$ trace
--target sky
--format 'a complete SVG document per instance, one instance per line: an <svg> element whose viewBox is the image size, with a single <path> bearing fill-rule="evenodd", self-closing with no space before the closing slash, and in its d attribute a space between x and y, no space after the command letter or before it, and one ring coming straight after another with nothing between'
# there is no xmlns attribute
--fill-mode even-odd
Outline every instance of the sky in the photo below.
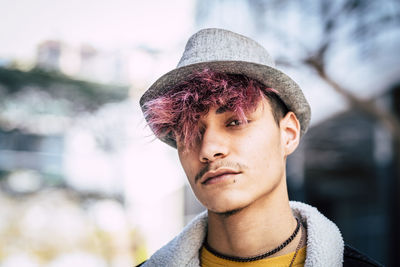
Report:
<svg viewBox="0 0 400 267"><path fill-rule="evenodd" d="M0 58L5 59L31 60L35 55L36 46L44 40L51 39L62 40L72 45L84 43L91 44L98 48L108 50L127 48L135 46L148 46L154 49L161 49L173 46L192 30L194 17L193 12L194 1L188 0L173 0L165 1L149 0L143 1L133 0L88 0L82 1L76 0L62 1L40 0L0 0L2 11L0 15L0 34L1 38L0 51Z"/></svg>

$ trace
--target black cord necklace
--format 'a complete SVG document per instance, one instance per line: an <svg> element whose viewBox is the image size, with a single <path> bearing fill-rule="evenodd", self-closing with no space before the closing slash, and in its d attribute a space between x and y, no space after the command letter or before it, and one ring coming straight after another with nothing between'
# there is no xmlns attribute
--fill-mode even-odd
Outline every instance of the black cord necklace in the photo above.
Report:
<svg viewBox="0 0 400 267"><path fill-rule="evenodd" d="M243 257L245 258L232 256L225 255L216 251L208 245L207 239L206 237L204 244L205 248L209 251L214 255L220 258L227 260L238 262L247 262L256 261L270 256L276 253L281 250L285 247L295 238L299 231L300 227L300 222L298 218L296 217L297 224L296 228L293 233L289 238L276 248L265 253L257 256L249 257Z"/></svg>

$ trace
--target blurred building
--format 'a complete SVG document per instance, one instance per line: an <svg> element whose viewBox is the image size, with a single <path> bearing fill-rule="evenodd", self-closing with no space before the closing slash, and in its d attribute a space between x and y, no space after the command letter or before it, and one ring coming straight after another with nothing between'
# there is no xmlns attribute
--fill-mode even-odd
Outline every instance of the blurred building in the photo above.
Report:
<svg viewBox="0 0 400 267"><path fill-rule="evenodd" d="M51 40L47 40L38 45L37 52L37 67L49 71L57 71L80 79L104 83L127 84L130 82L129 77L129 56L123 52L119 51L101 51L89 45L84 44L77 46L70 45L60 41Z"/></svg>
<svg viewBox="0 0 400 267"><path fill-rule="evenodd" d="M0 184L3 190L12 193L30 193L35 192L46 186L50 185L54 186L62 184L62 165L63 137L59 135L42 135L26 133L19 130L5 131L0 128L0 174L1 172Z"/></svg>
<svg viewBox="0 0 400 267"><path fill-rule="evenodd" d="M49 50L41 55L47 59L38 63L45 69L52 70L35 69L28 71L0 68L0 90L2 94L0 120L0 237L0 266L56 266L68 266L80 260L86 262L85 266L131 266L146 257L146 248L141 235L129 222L122 188L103 191L93 187L81 189L68 178L71 173L68 167L82 168L79 166L66 166L67 158L77 157L76 153L66 154L71 141L79 135L79 131L71 131L72 126L82 122L73 117L78 115L96 111L106 104L123 101L128 95L128 87L95 83L74 79L53 71L57 64L59 55L58 46L54 43L48 43ZM85 172L84 168L74 172ZM80 115L81 120L87 117ZM97 131L98 136L102 135Z"/></svg>
<svg viewBox="0 0 400 267"><path fill-rule="evenodd" d="M152 81L164 74L166 70L173 68L177 59L181 52L180 47L172 47L163 51L142 45L111 51L104 51L87 44L83 44L76 46L59 41L53 40L47 40L37 46L36 68L46 71L55 71L67 75L76 79L105 84L132 85L133 90L131 92L134 98L139 98Z"/></svg>
<svg viewBox="0 0 400 267"><path fill-rule="evenodd" d="M37 66L43 69L48 70L53 70L60 71L60 61L62 54L63 46L62 48L62 43L59 41L53 41L49 40L44 42L40 44L39 45L37 49Z"/></svg>
<svg viewBox="0 0 400 267"><path fill-rule="evenodd" d="M6 225L3 232L0 224L0 237L3 241L13 221L9 218L27 211L15 208L30 203L35 206L42 206L47 195L50 202L52 197L66 198L64 202L84 212L70 220L82 223L86 220L88 226L101 231L101 236L83 236L81 242L98 243L94 249L100 258L106 259L105 266L125 266L139 263L168 241L182 229L184 221L182 173L175 154L165 145L155 139L145 127L139 105L128 100L129 94L140 95L152 78L161 73L175 52L162 55L156 51L143 47L139 47L117 52L104 52L87 45L76 47L57 41L45 41L38 47L36 68L25 71L0 66L0 92L4 96L0 101L3 110L0 114L0 201L5 209L15 210L10 216L5 216L0 207L0 218ZM12 264L25 260L35 262L39 260L54 261L64 253L62 246L47 259L37 259L37 253L17 245L26 241L24 236L10 235L7 240L16 240L5 247L0 246L0 263ZM119 234L110 236L109 224L117 224L112 214L102 216L99 222L90 217L90 210L109 199L116 208L122 209L124 226L119 228ZM43 254L50 247L40 244ZM118 249L110 247L116 242L122 248ZM74 250L87 251L77 244ZM41 211L52 213L52 206ZM107 229L96 229L104 224ZM156 161L157 167L149 166ZM55 191L50 197L49 189ZM11 254L10 247L17 254ZM132 86L123 85L133 82ZM165 231L159 232L160 227Z"/></svg>

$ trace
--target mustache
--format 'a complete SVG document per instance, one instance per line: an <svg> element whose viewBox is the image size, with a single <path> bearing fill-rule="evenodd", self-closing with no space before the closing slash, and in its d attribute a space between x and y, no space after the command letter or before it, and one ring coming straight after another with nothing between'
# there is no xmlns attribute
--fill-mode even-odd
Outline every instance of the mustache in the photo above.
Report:
<svg viewBox="0 0 400 267"><path fill-rule="evenodd" d="M247 166L243 164L237 162L227 161L222 160L214 163L210 163L205 166L196 174L195 179L195 183L197 183L203 176L203 175L209 171L214 171L222 167L231 168L235 170L233 171L240 172L245 169L247 169Z"/></svg>

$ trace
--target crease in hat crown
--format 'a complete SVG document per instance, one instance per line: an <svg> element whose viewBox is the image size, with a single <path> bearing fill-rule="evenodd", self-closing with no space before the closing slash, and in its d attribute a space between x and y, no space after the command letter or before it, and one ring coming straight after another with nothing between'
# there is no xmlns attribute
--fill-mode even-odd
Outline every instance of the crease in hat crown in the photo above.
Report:
<svg viewBox="0 0 400 267"><path fill-rule="evenodd" d="M163 75L151 85L147 91L143 94L140 100L140 105L144 113L146 109L145 103L158 97L163 95L180 83L184 81L194 73L206 69L232 74L240 74L256 80L269 87L273 88L277 91L280 98L285 103L289 110L294 112L300 123L301 129L301 137L307 131L311 116L311 109L300 87L287 75L276 68L274 61L265 48L252 39L236 33L227 30L211 28L201 30L190 37L186 45L182 56L176 68ZM176 148L176 143L174 139L169 136L160 139L160 140Z"/></svg>

